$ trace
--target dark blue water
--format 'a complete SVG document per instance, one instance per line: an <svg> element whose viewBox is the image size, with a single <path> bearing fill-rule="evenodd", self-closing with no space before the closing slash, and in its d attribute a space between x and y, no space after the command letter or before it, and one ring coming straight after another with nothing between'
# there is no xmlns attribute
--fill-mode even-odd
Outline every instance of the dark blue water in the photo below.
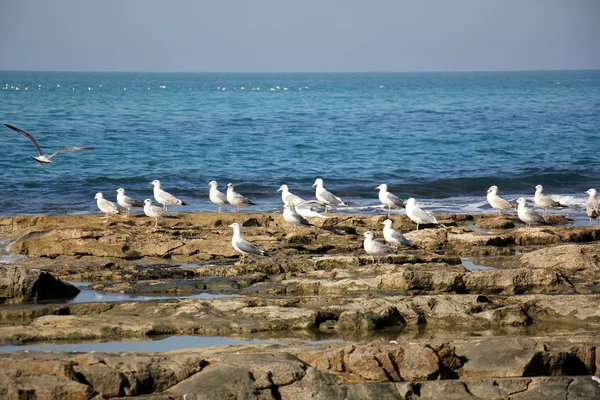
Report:
<svg viewBox="0 0 600 400"><path fill-rule="evenodd" d="M95 151L58 154L53 165L38 166L29 156L36 154L32 145L23 137L2 125L0 163L0 215L77 213L98 212L93 198L97 191L114 200L116 188L123 187L136 198L152 197L150 181L160 179L164 187L191 205L178 211L211 211L217 209L208 200L207 182L217 179L223 191L228 181L258 205L247 211L272 211L280 209L280 198L276 190L284 182L297 194L308 198L315 197L311 186L317 176L324 179L325 187L355 204L355 211L378 203L375 186L386 182L392 192L403 197L414 196L440 210L477 212L490 210L485 204L485 190L494 183L506 197L533 196L533 185L543 184L546 192L580 205L584 200L583 191L600 185L600 71L469 73L274 74L92 73L22 72L0 72L0 122L15 125L34 135L49 154L66 145L95 146Z"/></svg>

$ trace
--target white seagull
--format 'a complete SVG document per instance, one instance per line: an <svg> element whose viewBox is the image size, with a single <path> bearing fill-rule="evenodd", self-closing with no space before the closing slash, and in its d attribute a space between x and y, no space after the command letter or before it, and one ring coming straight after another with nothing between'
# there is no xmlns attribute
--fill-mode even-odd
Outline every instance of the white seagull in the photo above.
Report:
<svg viewBox="0 0 600 400"><path fill-rule="evenodd" d="M94 199L97 200L97 205L100 210L105 213L105 223L107 223L109 218L109 214L114 215L121 213L120 212L116 205L112 202L108 200L104 199L103 194L99 192L95 195Z"/></svg>
<svg viewBox="0 0 600 400"><path fill-rule="evenodd" d="M292 202L284 206L283 215L284 220L290 224L294 226L307 226L307 227L311 226L310 222L297 212Z"/></svg>
<svg viewBox="0 0 600 400"><path fill-rule="evenodd" d="M154 186L153 191L154 197L157 202L163 205L164 210L168 212L168 206L181 205L187 205L186 203L177 198L171 194L161 189L161 184L159 180L155 180L149 183Z"/></svg>
<svg viewBox="0 0 600 400"><path fill-rule="evenodd" d="M327 219L327 216L323 215L316 211L317 208L324 207L321 203L315 200L299 201L301 200L293 200L292 202L294 205L297 213L303 217L309 220L316 218Z"/></svg>
<svg viewBox="0 0 600 400"><path fill-rule="evenodd" d="M384 239L390 244L397 246L405 246L413 248L417 248L416 247L413 242L403 236L403 234L392 227L393 221L387 218L383 223L384 227L383 232Z"/></svg>
<svg viewBox="0 0 600 400"><path fill-rule="evenodd" d="M17 132L31 141L38 153L38 156L32 156L30 157L38 162L38 166L42 164L48 164L52 163L51 159L55 156L63 152L71 151L88 150L95 150L95 147L73 146L65 147L57 151L50 155L45 154L35 139L31 135L24 131L8 124L4 124L9 128Z"/></svg>
<svg viewBox="0 0 600 400"><path fill-rule="evenodd" d="M417 224L417 231L420 224L439 224L437 220L434 216L420 208L416 203L416 199L410 197L405 203L407 216L414 222Z"/></svg>
<svg viewBox="0 0 600 400"><path fill-rule="evenodd" d="M400 199L396 196L388 191L387 184L382 184L374 188L380 191L378 195L380 201L383 205L388 207L388 218L390 218L392 208L404 208L404 201Z"/></svg>
<svg viewBox="0 0 600 400"><path fill-rule="evenodd" d="M544 210L543 213L545 217L547 209L557 207L566 207L566 206L556 201L549 196L545 195L543 192L543 185L538 185L534 188L536 189L534 197L534 202L536 205Z"/></svg>
<svg viewBox="0 0 600 400"><path fill-rule="evenodd" d="M322 203L327 206L347 206L341 199L325 189L323 185L323 181L321 178L317 178L312 186L312 187L316 187L316 192L315 194L317 199Z"/></svg>
<svg viewBox="0 0 600 400"><path fill-rule="evenodd" d="M236 209L236 213L239 213L241 208L250 205L256 205L254 203L242 195L234 191L234 186L231 182L227 186L227 199L230 204Z"/></svg>
<svg viewBox="0 0 600 400"><path fill-rule="evenodd" d="M245 255L254 254L266 256L267 255L265 251L259 247L242 238L240 228L240 224L237 222L235 222L230 225L234 230L232 238L232 246L237 252L241 254L241 264L243 264L245 259Z"/></svg>
<svg viewBox="0 0 600 400"><path fill-rule="evenodd" d="M600 219L597 218L600 216L600 202L596 199L597 190L592 188L587 191L583 194L588 194L588 198L586 202L586 213L590 220L590 225L592 225L592 219L597 219L600 225Z"/></svg>
<svg viewBox="0 0 600 400"><path fill-rule="evenodd" d="M542 224L546 224L545 219L536 211L532 209L526 207L527 200L523 197L522 197L517 200L518 205L517 209L518 213L518 216L521 221L525 223L527 228L530 228L531 224L534 223Z"/></svg>
<svg viewBox="0 0 600 400"><path fill-rule="evenodd" d="M377 263L379 263L380 257L391 254L395 253L395 250L383 243L374 240L374 234L372 231L368 231L363 234L365 238L364 243L364 248L367 254L371 255L373 259L373 263L375 263L375 257L377 257Z"/></svg>
<svg viewBox="0 0 600 400"><path fill-rule="evenodd" d="M126 210L126 214L125 215L127 219L132 208L140 207L144 207L144 202L140 200L137 200L129 196L125 195L125 188L119 188L116 190L117 194L117 202L122 208Z"/></svg>
<svg viewBox="0 0 600 400"><path fill-rule="evenodd" d="M214 180L210 182L209 181L208 185L210 188L209 193L209 197L211 201L212 202L218 206L218 213L222 213L222 206L228 203L226 195L218 190L217 187L218 183Z"/></svg>
<svg viewBox="0 0 600 400"><path fill-rule="evenodd" d="M278 192L282 192L281 196L284 204L289 204L290 202L303 201L304 201L302 198L290 192L288 186L284 184L280 186L280 188L276 191Z"/></svg>
<svg viewBox="0 0 600 400"><path fill-rule="evenodd" d="M513 204L503 198L498 194L498 190L499 190L497 186L494 185L487 189L487 200L490 205L493 209L498 211L498 215L500 216L503 210L515 209L515 207Z"/></svg>
<svg viewBox="0 0 600 400"><path fill-rule="evenodd" d="M158 230L158 220L165 217L173 217L165 208L153 205L152 204L152 200L148 198L144 200L144 208L143 208L145 215L151 218L155 219L155 222L153 230Z"/></svg>

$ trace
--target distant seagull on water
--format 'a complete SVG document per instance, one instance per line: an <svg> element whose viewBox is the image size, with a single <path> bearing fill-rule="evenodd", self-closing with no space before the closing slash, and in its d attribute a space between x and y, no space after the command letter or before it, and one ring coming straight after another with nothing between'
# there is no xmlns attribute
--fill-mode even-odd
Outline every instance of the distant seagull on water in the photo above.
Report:
<svg viewBox="0 0 600 400"><path fill-rule="evenodd" d="M38 162L38 166L42 164L47 164L52 163L51 159L55 156L63 152L71 151L88 150L94 150L94 147L74 146L65 147L57 151L50 155L45 154L35 139L28 133L20 129L15 127L8 124L4 124L9 128L17 132L23 136L30 140L36 149L39 155L37 156L32 156L30 157Z"/></svg>

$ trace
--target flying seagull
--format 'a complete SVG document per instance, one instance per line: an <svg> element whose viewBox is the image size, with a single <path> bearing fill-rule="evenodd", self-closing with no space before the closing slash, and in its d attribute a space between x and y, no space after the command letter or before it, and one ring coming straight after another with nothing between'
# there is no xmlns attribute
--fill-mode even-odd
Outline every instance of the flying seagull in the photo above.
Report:
<svg viewBox="0 0 600 400"><path fill-rule="evenodd" d="M30 140L36 149L39 155L37 156L32 156L30 157L38 162L38 166L42 164L48 164L52 163L51 159L55 156L63 152L69 151L90 150L94 150L94 147L74 146L65 147L57 151L50 155L45 154L42 149L37 142L31 135L24 131L8 124L4 124L9 128L17 132L23 136Z"/></svg>

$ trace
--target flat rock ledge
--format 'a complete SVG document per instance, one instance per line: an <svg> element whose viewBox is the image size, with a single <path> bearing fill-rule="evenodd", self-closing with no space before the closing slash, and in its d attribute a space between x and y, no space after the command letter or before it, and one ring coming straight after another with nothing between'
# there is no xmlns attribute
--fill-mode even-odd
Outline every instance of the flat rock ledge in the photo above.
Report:
<svg viewBox="0 0 600 400"><path fill-rule="evenodd" d="M21 399L24 394L34 399L98 399L136 396L143 399L358 399L561 399L570 398L595 399L600 397L600 385L591 378L600 366L597 336L584 342L562 341L539 338L486 338L449 341L431 340L334 344L318 346L241 346L160 353L78 353L22 352L0 356L0 397L7 399Z"/></svg>

